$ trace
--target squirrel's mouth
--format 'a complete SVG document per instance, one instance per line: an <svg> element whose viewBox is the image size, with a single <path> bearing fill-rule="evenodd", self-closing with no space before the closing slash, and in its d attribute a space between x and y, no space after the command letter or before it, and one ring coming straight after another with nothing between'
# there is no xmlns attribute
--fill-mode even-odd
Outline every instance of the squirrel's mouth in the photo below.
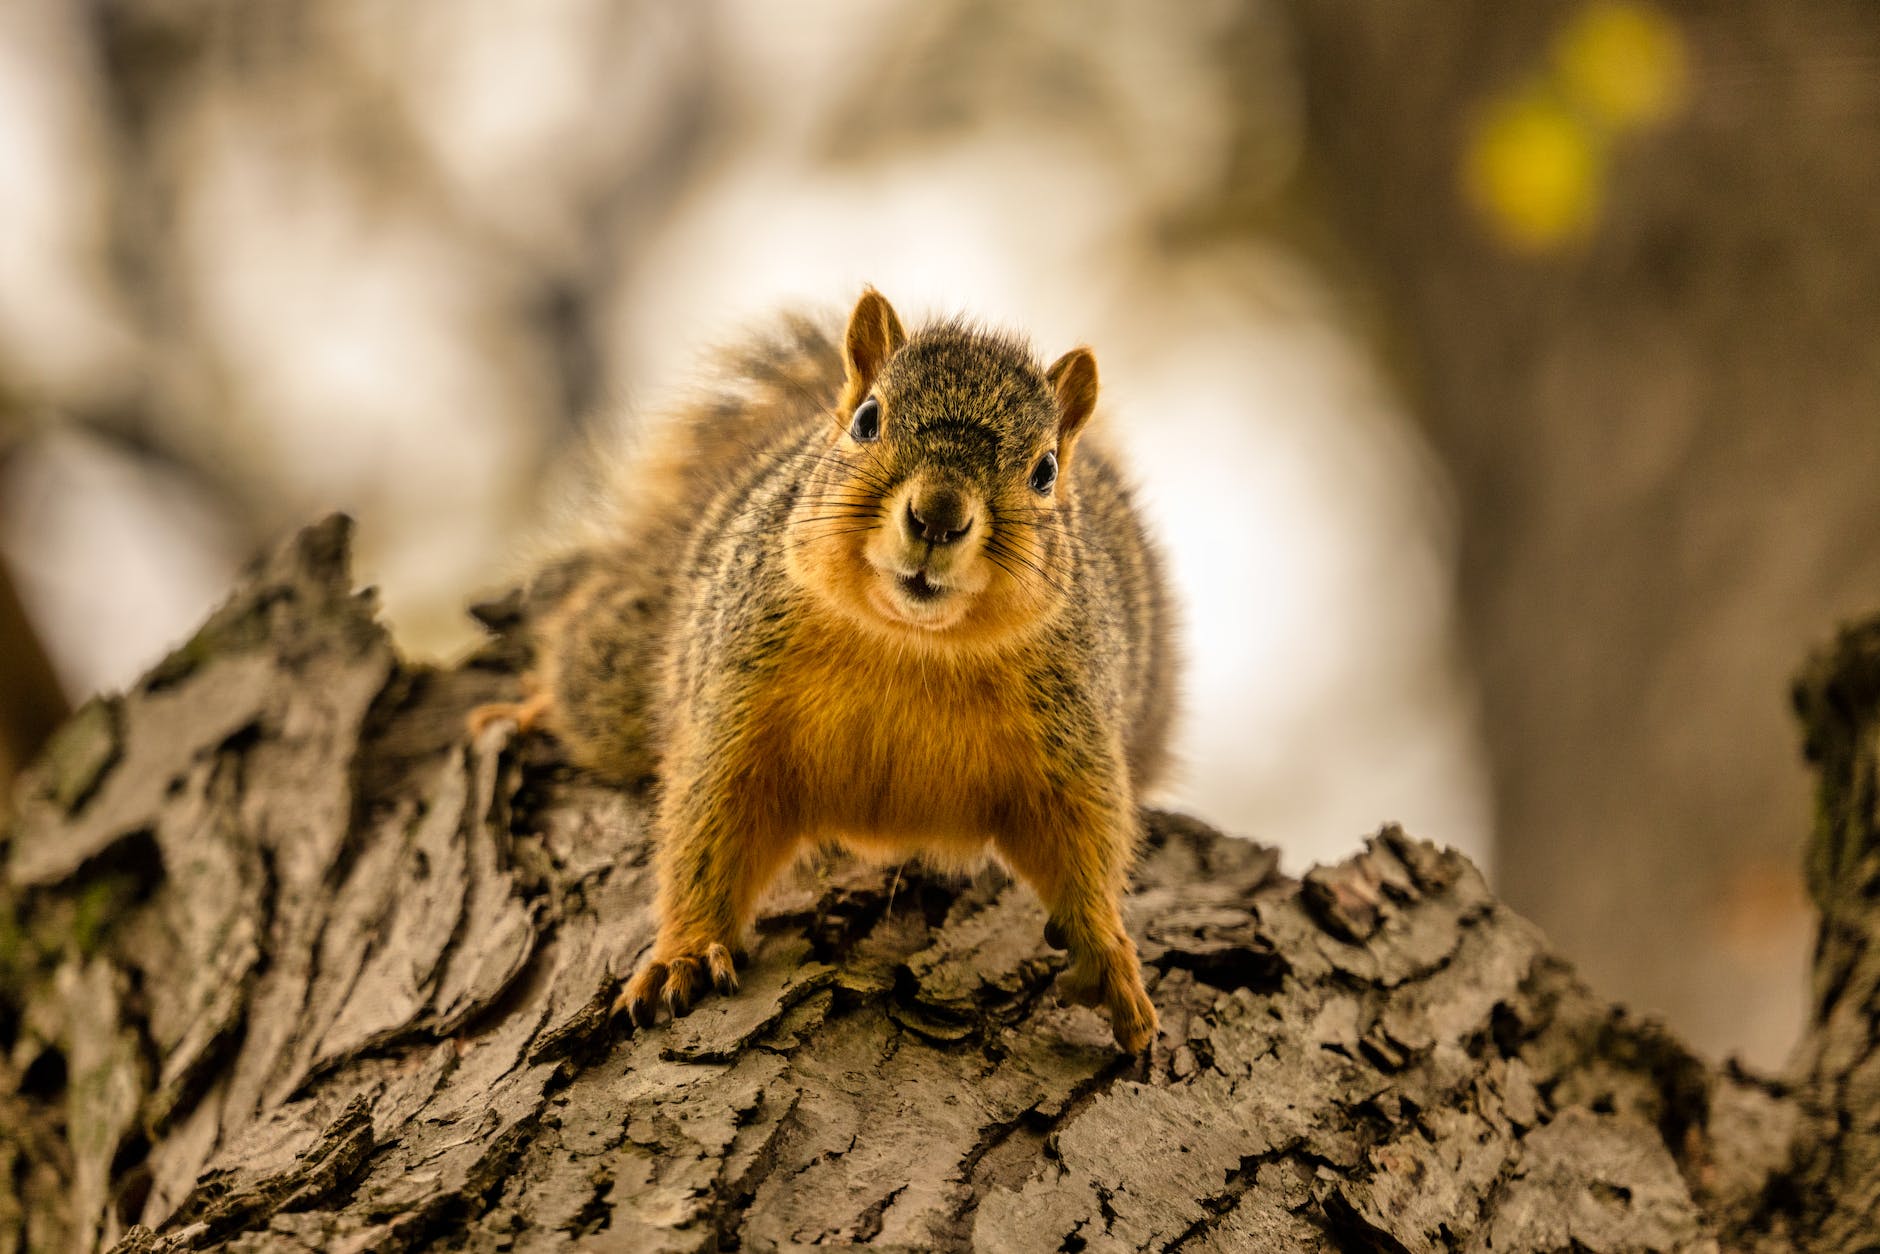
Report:
<svg viewBox="0 0 1880 1254"><path fill-rule="evenodd" d="M937 600L946 594L948 589L930 582L925 571L917 571L910 575L896 575L896 582L901 592L915 603L926 604Z"/></svg>
<svg viewBox="0 0 1880 1254"><path fill-rule="evenodd" d="M936 582L923 567L906 573L891 567L880 571L884 578L875 587L873 598L877 611L892 621L926 631L945 630L956 621L971 599L968 591L955 584Z"/></svg>
<svg viewBox="0 0 1880 1254"><path fill-rule="evenodd" d="M936 565L926 553L898 553L867 554L866 602L873 615L899 627L926 633L943 632L957 624L972 609L981 586L972 569L960 570L951 562Z"/></svg>

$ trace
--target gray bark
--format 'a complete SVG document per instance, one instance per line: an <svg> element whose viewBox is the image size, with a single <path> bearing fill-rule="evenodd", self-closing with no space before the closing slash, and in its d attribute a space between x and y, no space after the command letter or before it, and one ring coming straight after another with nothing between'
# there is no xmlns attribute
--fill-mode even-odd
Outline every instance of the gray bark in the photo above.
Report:
<svg viewBox="0 0 1880 1254"><path fill-rule="evenodd" d="M445 1243L470 1249L773 1250L815 1245L1001 1250L1700 1251L1719 1247L1857 1249L1876 1189L1874 763L1880 627L1867 635L1857 683L1824 658L1804 689L1825 795L1816 876L1825 914L1813 1056L1792 1085L1715 1067L1587 989L1462 857L1386 827L1348 862L1290 880L1271 851L1157 812L1127 910L1164 1028L1146 1060L1119 1057L1094 1012L1056 1005L1040 907L1025 891L990 871L966 882L831 861L808 868L765 912L742 993L636 1035L606 1020L612 993L652 937L645 800L568 771L545 741L462 740L466 710L509 688L518 658L513 608L485 610L498 635L479 658L443 671L401 662L348 573L346 523L336 518L306 531L254 568L224 609L132 692L82 708L23 782L7 840L0 990L0 1248L367 1250Z"/></svg>

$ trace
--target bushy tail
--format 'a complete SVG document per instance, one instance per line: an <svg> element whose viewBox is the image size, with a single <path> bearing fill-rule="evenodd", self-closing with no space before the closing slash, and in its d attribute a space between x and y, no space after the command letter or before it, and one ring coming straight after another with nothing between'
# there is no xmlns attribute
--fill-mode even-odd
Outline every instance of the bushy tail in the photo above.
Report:
<svg viewBox="0 0 1880 1254"><path fill-rule="evenodd" d="M549 699L543 720L581 765L629 781L652 773L659 754L658 704L675 568L689 546L696 522L729 481L763 461L755 452L801 428L833 404L844 377L841 355L831 328L808 317L790 317L773 333L721 353L707 388L612 450L598 450L588 498L534 581L528 601L536 656L533 679Z"/></svg>
<svg viewBox="0 0 1880 1254"><path fill-rule="evenodd" d="M610 459L605 493L615 506L609 519L616 536L631 542L662 541L686 531L692 519L722 490L728 480L761 460L752 455L833 406L845 373L834 327L823 321L800 315L784 318L776 329L719 352L706 374L706 386L671 411L652 420L635 446Z"/></svg>

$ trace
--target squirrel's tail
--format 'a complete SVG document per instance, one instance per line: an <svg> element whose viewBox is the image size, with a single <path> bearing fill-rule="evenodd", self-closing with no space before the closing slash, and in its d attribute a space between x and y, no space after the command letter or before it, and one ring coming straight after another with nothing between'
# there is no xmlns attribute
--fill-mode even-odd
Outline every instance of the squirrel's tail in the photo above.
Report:
<svg viewBox="0 0 1880 1254"><path fill-rule="evenodd" d="M722 491L728 479L762 464L754 454L795 431L834 404L845 375L836 327L804 315L791 315L770 330L719 352L704 374L704 387L674 408L649 420L639 437L607 458L606 482L600 486L611 508L602 513L615 538L636 543L669 541Z"/></svg>
<svg viewBox="0 0 1880 1254"><path fill-rule="evenodd" d="M791 436L834 404L845 370L833 327L803 316L785 318L773 332L722 352L703 391L636 431L613 431L589 462L599 469L570 513L574 525L564 529L532 587L528 605L536 648L534 677L548 698L544 720L584 766L628 781L650 772L656 760L660 660L671 613L674 566L688 549L693 529L729 479L764 466L761 448Z"/></svg>

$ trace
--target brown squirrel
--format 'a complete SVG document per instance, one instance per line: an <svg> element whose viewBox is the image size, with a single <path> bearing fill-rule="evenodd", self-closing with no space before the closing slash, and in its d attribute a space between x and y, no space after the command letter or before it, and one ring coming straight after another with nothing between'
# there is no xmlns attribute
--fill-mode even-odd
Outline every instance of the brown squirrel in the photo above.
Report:
<svg viewBox="0 0 1880 1254"><path fill-rule="evenodd" d="M623 779L657 774L658 940L615 1006L646 1027L660 1004L683 1015L708 981L723 994L737 989L734 956L764 890L809 844L831 840L867 856L969 865L991 852L1036 891L1048 910L1047 940L1072 954L1059 995L1106 1008L1119 1046L1142 1051L1158 1026L1118 904L1138 838L1137 796L1165 765L1175 666L1164 577L1113 456L1085 432L1098 394L1094 355L1077 347L1043 370L1022 341L947 320L908 335L887 300L868 288L850 316L841 346L806 319L734 362L739 387L675 421L625 492L617 538L563 561L549 580L526 701L479 710L477 726L499 716L547 726L581 765Z"/></svg>

